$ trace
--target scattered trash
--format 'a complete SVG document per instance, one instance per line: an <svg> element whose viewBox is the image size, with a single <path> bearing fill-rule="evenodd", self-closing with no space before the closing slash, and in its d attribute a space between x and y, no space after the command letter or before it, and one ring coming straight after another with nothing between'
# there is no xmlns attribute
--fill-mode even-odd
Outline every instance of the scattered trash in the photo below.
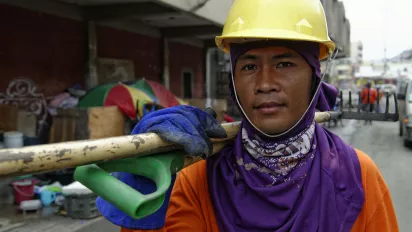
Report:
<svg viewBox="0 0 412 232"><path fill-rule="evenodd" d="M26 201L22 201L20 204L19 209L23 211L23 212L32 211L36 211L42 208L42 204L40 200L28 200Z"/></svg>
<svg viewBox="0 0 412 232"><path fill-rule="evenodd" d="M58 182L54 182L54 183L50 185L46 185L41 187L35 186L35 193L39 195L40 195L40 199L44 207L45 206L49 206L53 203L54 203L57 197L57 196L62 194L62 185Z"/></svg>
<svg viewBox="0 0 412 232"><path fill-rule="evenodd" d="M93 192L89 189L80 183L81 182L76 181L71 184L63 187L62 190L62 192L64 196L75 195L83 195L92 194Z"/></svg>
<svg viewBox="0 0 412 232"><path fill-rule="evenodd" d="M21 202L33 199L34 194L34 189L35 185L40 181L36 179L24 179L22 180L17 180L12 182L11 185L13 186L15 202L18 206Z"/></svg>
<svg viewBox="0 0 412 232"><path fill-rule="evenodd" d="M4 138L4 144L6 148L18 148L23 147L23 133L18 131L8 131L10 132L6 132L3 134Z"/></svg>
<svg viewBox="0 0 412 232"><path fill-rule="evenodd" d="M62 187L64 187L60 184L61 183L57 181L49 185L45 185L41 187L36 186L35 191L35 192L39 194L40 193L44 190L47 190L53 192L62 192Z"/></svg>
<svg viewBox="0 0 412 232"><path fill-rule="evenodd" d="M74 195L65 196L65 209L67 213L67 217L68 216L74 219L91 219L100 216L100 213L98 209L97 210L96 201L97 195L93 193L92 194L88 194Z"/></svg>
<svg viewBox="0 0 412 232"><path fill-rule="evenodd" d="M44 207L45 206L49 206L54 202L55 202L57 195L57 193L55 192L50 191L46 189L47 190L43 190L40 194L40 199Z"/></svg>

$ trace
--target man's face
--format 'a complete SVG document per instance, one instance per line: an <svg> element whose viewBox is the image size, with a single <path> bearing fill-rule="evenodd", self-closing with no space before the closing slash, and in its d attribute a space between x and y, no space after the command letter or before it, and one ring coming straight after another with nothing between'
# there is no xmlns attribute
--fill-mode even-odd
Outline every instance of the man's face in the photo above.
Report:
<svg viewBox="0 0 412 232"><path fill-rule="evenodd" d="M284 132L290 128L302 117L310 103L311 97L312 70L308 63L295 51L282 47L268 47L250 50L238 58L235 66L234 75L235 88L241 105L246 114L254 125L266 134L274 135Z"/></svg>

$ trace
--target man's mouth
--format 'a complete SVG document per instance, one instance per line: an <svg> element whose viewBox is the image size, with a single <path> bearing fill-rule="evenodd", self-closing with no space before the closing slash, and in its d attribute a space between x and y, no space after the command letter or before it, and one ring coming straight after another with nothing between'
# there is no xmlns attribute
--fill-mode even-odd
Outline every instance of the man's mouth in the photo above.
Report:
<svg viewBox="0 0 412 232"><path fill-rule="evenodd" d="M283 104L271 101L272 102L266 102L262 103L255 107L255 109L259 111L261 114L268 115L277 113L280 110L284 107L286 106Z"/></svg>

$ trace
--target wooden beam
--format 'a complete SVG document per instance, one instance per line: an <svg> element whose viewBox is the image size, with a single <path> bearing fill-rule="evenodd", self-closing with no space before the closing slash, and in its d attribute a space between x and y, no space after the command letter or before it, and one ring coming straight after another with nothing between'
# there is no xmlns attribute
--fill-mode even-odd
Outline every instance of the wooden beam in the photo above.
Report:
<svg viewBox="0 0 412 232"><path fill-rule="evenodd" d="M114 4L94 6L87 6L83 7L83 11L85 19L90 21L109 20L113 20L125 18L132 16L142 16L161 15L167 13L177 13L177 11L171 8L164 7L159 5L155 3L145 2L139 3L132 3Z"/></svg>
<svg viewBox="0 0 412 232"><path fill-rule="evenodd" d="M162 27L161 32L163 36L171 38L184 37L200 36L205 35L216 35L220 34L222 29L220 27L209 25L205 25L203 26L194 26L174 27L163 28Z"/></svg>

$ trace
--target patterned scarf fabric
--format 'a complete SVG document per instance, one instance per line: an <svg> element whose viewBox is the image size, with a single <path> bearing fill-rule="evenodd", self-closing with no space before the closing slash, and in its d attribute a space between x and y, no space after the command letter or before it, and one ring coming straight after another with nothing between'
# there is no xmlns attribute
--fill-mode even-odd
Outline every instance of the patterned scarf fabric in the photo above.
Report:
<svg viewBox="0 0 412 232"><path fill-rule="evenodd" d="M312 145L315 129L315 123L313 123L303 131L295 136L293 136L286 140L274 143L266 142L256 134L249 135L248 131L243 126L242 131L242 140L245 148L251 156L262 165L262 167L258 167L255 162L251 164L245 164L244 160L241 158L237 160L237 165L243 166L247 169L254 169L272 176L273 180L272 184L268 184L265 186L270 186L276 184L276 182L282 179L290 173L295 167L304 165L307 158L313 158L313 150L315 147L314 143L312 147Z"/></svg>

